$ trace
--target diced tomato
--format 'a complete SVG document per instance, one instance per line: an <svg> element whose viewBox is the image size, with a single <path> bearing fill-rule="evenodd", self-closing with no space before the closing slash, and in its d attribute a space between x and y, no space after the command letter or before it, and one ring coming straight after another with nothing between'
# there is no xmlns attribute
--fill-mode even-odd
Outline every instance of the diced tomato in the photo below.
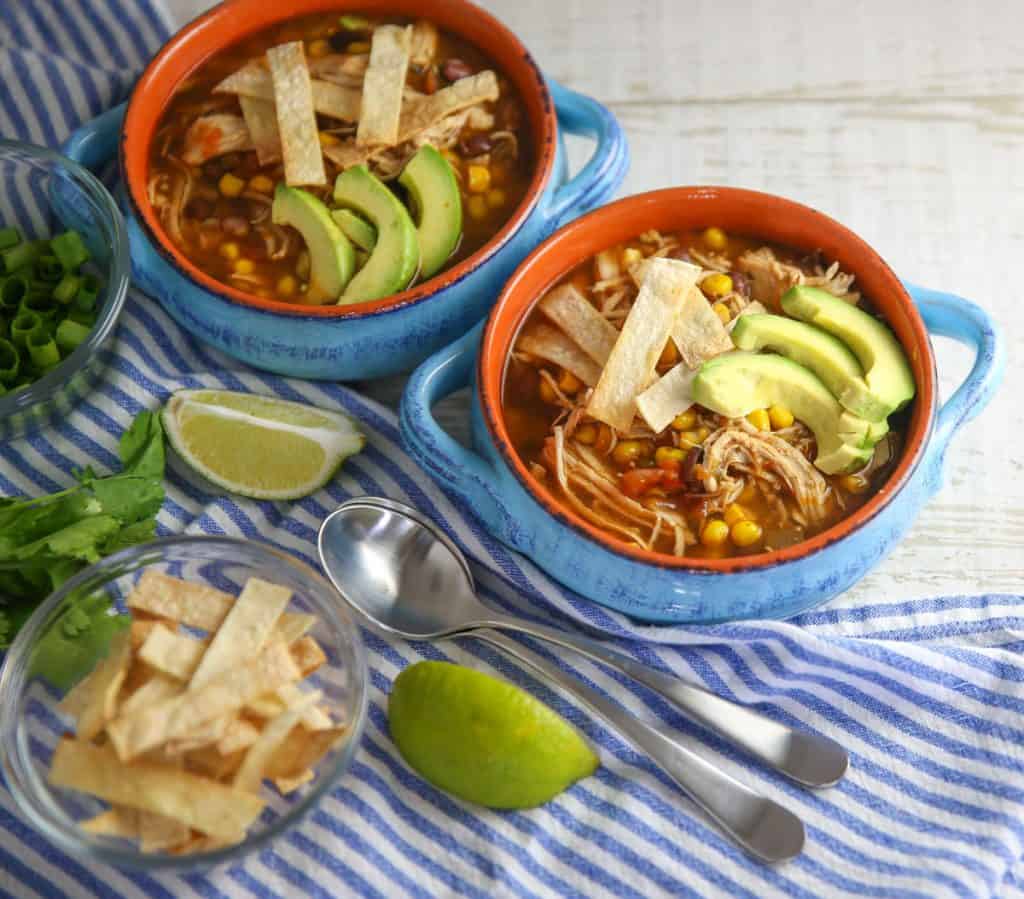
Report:
<svg viewBox="0 0 1024 899"><path fill-rule="evenodd" d="M622 475L621 488L626 497L636 498L660 484L666 472L657 468L640 468L627 471Z"/></svg>
<svg viewBox="0 0 1024 899"><path fill-rule="evenodd" d="M682 464L677 459L663 459L657 462L657 467L667 472L671 472L678 473Z"/></svg>
<svg viewBox="0 0 1024 899"><path fill-rule="evenodd" d="M667 492L677 491L685 487L680 476L677 463L676 470L665 470L660 484L661 488Z"/></svg>

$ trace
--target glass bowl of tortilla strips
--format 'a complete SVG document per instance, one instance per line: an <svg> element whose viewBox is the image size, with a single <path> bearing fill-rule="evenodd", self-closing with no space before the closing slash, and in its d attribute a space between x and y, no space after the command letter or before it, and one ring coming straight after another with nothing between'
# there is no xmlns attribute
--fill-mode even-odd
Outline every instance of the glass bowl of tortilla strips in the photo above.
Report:
<svg viewBox="0 0 1024 899"><path fill-rule="evenodd" d="M331 586L308 565L268 545L224 537L188 536L161 539L116 553L80 572L42 604L20 631L0 673L0 755L6 780L25 819L66 852L123 867L154 869L192 868L216 864L265 844L293 824L336 784L348 767L359 742L366 711L367 664L360 634Z"/></svg>

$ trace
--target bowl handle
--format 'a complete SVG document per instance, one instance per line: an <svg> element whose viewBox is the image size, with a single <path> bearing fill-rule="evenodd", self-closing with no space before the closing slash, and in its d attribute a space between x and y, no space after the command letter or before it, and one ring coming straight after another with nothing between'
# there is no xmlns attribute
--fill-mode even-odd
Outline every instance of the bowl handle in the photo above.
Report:
<svg viewBox="0 0 1024 899"><path fill-rule="evenodd" d="M444 431L433 415L432 407L443 398L470 383L484 325L483 321L465 335L427 359L411 375L402 396L399 412L402 443L417 463L436 481L457 497L502 541L521 549L524 538L521 526L510 513L495 489L496 473L480 455L462 446Z"/></svg>
<svg viewBox="0 0 1024 899"><path fill-rule="evenodd" d="M906 287L914 300L930 333L951 338L975 349L975 358L971 371L953 394L939 410L929 452L931 462L930 487L934 493L943 485L946 452L952 437L962 426L975 417L987 406L1001 383L1006 363L1006 347L1004 338L987 312L977 305L958 296L925 288L907 283Z"/></svg>
<svg viewBox="0 0 1024 899"><path fill-rule="evenodd" d="M62 146L61 151L67 157L90 169L97 169L116 155L122 125L126 110L127 102L123 102L86 123L72 133Z"/></svg>
<svg viewBox="0 0 1024 899"><path fill-rule="evenodd" d="M625 134L617 119L609 109L593 99L566 88L551 79L546 80L553 98L560 127L564 132L592 137L596 140L596 146L590 159L578 173L556 189L543 211L553 229L601 204L611 197L621 184L629 168L630 156Z"/></svg>

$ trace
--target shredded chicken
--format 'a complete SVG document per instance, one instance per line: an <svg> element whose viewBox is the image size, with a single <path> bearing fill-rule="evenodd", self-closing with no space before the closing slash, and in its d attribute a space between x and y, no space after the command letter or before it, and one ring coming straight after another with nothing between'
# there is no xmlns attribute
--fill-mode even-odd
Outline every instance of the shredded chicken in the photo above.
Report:
<svg viewBox="0 0 1024 899"><path fill-rule="evenodd" d="M217 156L232 152L252 149L252 141L244 120L240 115L218 113L199 117L195 120L185 133L182 159L186 164L198 166Z"/></svg>
<svg viewBox="0 0 1024 899"><path fill-rule="evenodd" d="M853 275L840 271L838 262L833 262L826 272L818 266L814 275L805 274L798 266L779 260L771 248L764 247L744 253L737 261L737 269L751 277L751 297L771 308L777 308L782 295L793 286L804 285L821 288L836 296L854 304L860 300L860 294L851 289L854 279Z"/></svg>

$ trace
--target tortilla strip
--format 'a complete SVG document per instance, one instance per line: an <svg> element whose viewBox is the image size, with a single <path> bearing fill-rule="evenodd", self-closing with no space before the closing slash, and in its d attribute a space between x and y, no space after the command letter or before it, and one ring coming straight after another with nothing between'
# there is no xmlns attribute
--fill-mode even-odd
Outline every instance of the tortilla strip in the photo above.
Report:
<svg viewBox="0 0 1024 899"><path fill-rule="evenodd" d="M198 166L215 157L227 153L252 149L252 141L244 120L239 116L228 113L214 113L197 118L186 131L182 159L186 164Z"/></svg>
<svg viewBox="0 0 1024 899"><path fill-rule="evenodd" d="M183 580L147 569L127 599L127 606L164 618L206 631L216 631L234 603L234 597L227 593L208 586Z"/></svg>
<svg viewBox="0 0 1024 899"><path fill-rule="evenodd" d="M107 722L115 716L117 696L126 676L131 655L131 639L129 630L125 629L115 634L111 641L107 654L97 665L94 673L90 675L89 698L77 718L76 727L76 738L83 740L90 740L102 731Z"/></svg>
<svg viewBox="0 0 1024 899"><path fill-rule="evenodd" d="M235 789L258 793L260 788L264 770L273 756L292 730L299 722L306 709L315 705L323 695L320 691L312 691L305 694L302 701L293 706L269 722L249 749L232 782Z"/></svg>
<svg viewBox="0 0 1024 899"><path fill-rule="evenodd" d="M137 652L139 648L145 641L152 630L163 622L157 619L149 620L133 619L130 626L131 638L131 647L133 652Z"/></svg>
<svg viewBox="0 0 1024 899"><path fill-rule="evenodd" d="M419 67L425 67L432 64L437 53L439 38L438 28L430 21L422 19L415 22L412 28L410 47L410 61L412 65Z"/></svg>
<svg viewBox="0 0 1024 899"><path fill-rule="evenodd" d="M274 778L272 781L279 792L283 795L287 795L299 788L310 781L314 778L314 772L310 769L306 769L305 771L293 777L286 777Z"/></svg>
<svg viewBox="0 0 1024 899"><path fill-rule="evenodd" d="M250 722L240 718L233 718L224 735L218 742L216 746L218 752L222 755L228 755L251 746L260 737L260 730Z"/></svg>
<svg viewBox="0 0 1024 899"><path fill-rule="evenodd" d="M60 713L68 715L77 721L82 712L90 703L95 687L93 679L99 669L98 665L71 688L57 704L56 709Z"/></svg>
<svg viewBox="0 0 1024 899"><path fill-rule="evenodd" d="M151 631L148 638L138 651L139 658L154 669L179 681L187 681L192 677L209 645L209 641L196 639L185 634L173 632L162 626L158 626Z"/></svg>
<svg viewBox="0 0 1024 899"><path fill-rule="evenodd" d="M312 77L330 82L341 86L356 87L361 93L361 86L369 61L369 54L331 54L308 62L310 73Z"/></svg>
<svg viewBox="0 0 1024 899"><path fill-rule="evenodd" d="M190 835L190 827L182 821L150 811L138 811L138 832L141 852L153 852L162 851L178 845L189 839Z"/></svg>
<svg viewBox="0 0 1024 899"><path fill-rule="evenodd" d="M568 337L560 331L543 323L536 323L522 333L518 346L522 351L555 364L569 371L591 388L598 382L601 372L600 366L590 358Z"/></svg>
<svg viewBox="0 0 1024 899"><path fill-rule="evenodd" d="M127 760L170 740L185 738L197 727L228 712L236 711L253 699L300 678L300 671L287 648L282 642L274 642L254 657L213 677L201 688L185 692L112 721L106 729L120 759Z"/></svg>
<svg viewBox="0 0 1024 899"><path fill-rule="evenodd" d="M580 291L569 283L552 289L540 300L539 307L542 313L556 325L598 365L603 366L608 360L619 334L615 327L592 305Z"/></svg>
<svg viewBox="0 0 1024 899"><path fill-rule="evenodd" d="M115 805L103 812L91 818L77 822L78 826L87 833L97 835L112 836L135 840L139 838L139 812L135 809Z"/></svg>
<svg viewBox="0 0 1024 899"><path fill-rule="evenodd" d="M744 315L751 314L767 313L768 309L760 301L753 300L739 312L740 313L726 325L726 330L731 334L739 321Z"/></svg>
<svg viewBox="0 0 1024 899"><path fill-rule="evenodd" d="M237 791L211 780L163 765L143 762L128 765L118 760L109 747L101 747L64 737L54 752L48 778L51 784L91 794L109 802L167 816L207 834L229 837L246 830L260 814L265 804L258 796Z"/></svg>
<svg viewBox="0 0 1024 899"><path fill-rule="evenodd" d="M499 93L497 78L493 71L485 70L474 75L461 79L431 95L426 96L414 104L410 103L403 108L400 119L397 145L415 138L422 132L444 119L479 103L498 99ZM342 169L367 162L374 154L374 149L358 145L351 140L324 149L324 154Z"/></svg>
<svg viewBox="0 0 1024 899"><path fill-rule="evenodd" d="M697 286L693 286L687 294L671 335L680 355L682 362L690 368L698 368L705 360L734 349L729 332Z"/></svg>
<svg viewBox="0 0 1024 899"><path fill-rule="evenodd" d="M180 757L187 752L219 743L226 735L235 717L234 712L228 712L198 725L178 738L169 740L161 746L164 760L180 761Z"/></svg>
<svg viewBox="0 0 1024 899"><path fill-rule="evenodd" d="M300 679L306 678L318 669L326 660L326 656L319 644L312 638L307 635L294 642L289 648L292 658L300 673Z"/></svg>
<svg viewBox="0 0 1024 899"><path fill-rule="evenodd" d="M674 327L684 300L700 273L700 268L680 261L655 258L650 261L637 298L629 313L587 406L588 415L622 432L629 430L636 412L636 397L647 388L653 379L657 362Z"/></svg>
<svg viewBox="0 0 1024 899"><path fill-rule="evenodd" d="M691 390L693 381L701 368L692 369L681 363L673 368L639 395L636 401L637 409L648 425L655 433L659 433L669 426L674 418L691 407L694 402Z"/></svg>
<svg viewBox="0 0 1024 899"><path fill-rule="evenodd" d="M301 775L306 769L315 767L318 761L332 748L345 739L348 729L343 725L333 728L311 732L301 725L292 730L269 761L263 773L264 777L273 780L279 778L292 778Z"/></svg>
<svg viewBox="0 0 1024 899"><path fill-rule="evenodd" d="M274 99L281 140L286 182L289 186L312 185L326 185L327 181L320 144L315 112L313 107L312 90L302 42L295 41L269 48L266 53L274 90Z"/></svg>
<svg viewBox="0 0 1024 899"><path fill-rule="evenodd" d="M281 144L273 102L241 96L238 100L260 165L266 165L279 161L281 157Z"/></svg>
<svg viewBox="0 0 1024 899"><path fill-rule="evenodd" d="M310 630L316 623L317 619L314 615L302 613L292 613L284 612L280 617L275 628L275 632L278 638L289 644L297 640Z"/></svg>
<svg viewBox="0 0 1024 899"><path fill-rule="evenodd" d="M182 685L177 681L158 672L151 677L148 681L132 693L122 703L118 711L119 715L124 716L131 715L139 709L158 702L176 695L182 691Z"/></svg>
<svg viewBox="0 0 1024 899"><path fill-rule="evenodd" d="M364 77L360 112L356 140L358 147L381 146L394 146L398 141L400 117L402 110L402 98L409 61L412 28L384 24L373 31L369 64Z"/></svg>
<svg viewBox="0 0 1024 899"><path fill-rule="evenodd" d="M312 79L311 84L314 110L318 113L350 122L358 122L361 100L361 91L357 88L341 86L324 80ZM269 71L257 63L251 63L226 78L214 88L214 92L238 94L240 101L245 97L274 103L273 83Z"/></svg>
<svg viewBox="0 0 1024 899"><path fill-rule="evenodd" d="M186 769L197 772L211 777L220 780L234 773L244 758L245 749L226 755L221 754L216 746L212 745L185 753L182 757L182 761Z"/></svg>
<svg viewBox="0 0 1024 899"><path fill-rule="evenodd" d="M250 578L214 636L208 648L202 657L189 682L189 689L194 690L201 687L216 675L258 652L265 644L292 595L291 589L255 578Z"/></svg>

